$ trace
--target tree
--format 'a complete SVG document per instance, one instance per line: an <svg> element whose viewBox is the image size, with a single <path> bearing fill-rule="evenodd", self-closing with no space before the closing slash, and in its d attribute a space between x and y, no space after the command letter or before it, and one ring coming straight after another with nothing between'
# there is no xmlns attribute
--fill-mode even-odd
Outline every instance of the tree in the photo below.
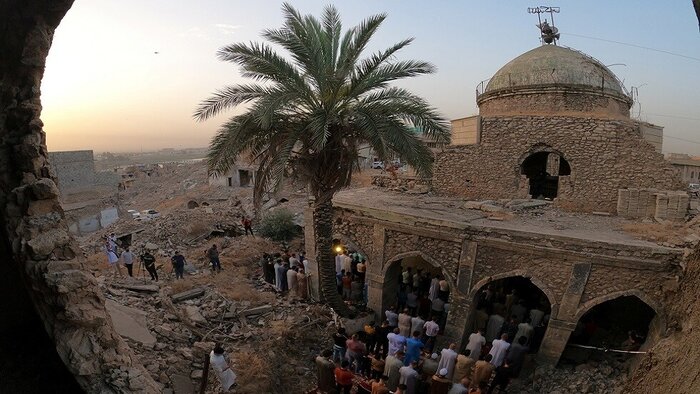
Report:
<svg viewBox="0 0 700 394"><path fill-rule="evenodd" d="M440 142L449 141L448 123L423 99L405 89L389 85L394 81L435 72L434 66L427 62L412 60L395 60L395 54L414 40L406 39L386 49L361 58L367 44L385 19L385 14L371 16L343 33L339 12L332 6L326 6L320 19L310 15L303 15L286 2L282 7L284 22L282 28L265 30L261 35L269 42L279 46L287 52L286 57L279 54L267 43L237 43L221 48L217 58L239 65L243 76L253 79L255 83L226 86L201 103L193 116L200 122L232 107L248 104L247 110L224 123L212 140L208 157L208 169L213 175L227 173L239 155L251 153L259 164L259 171L255 181L254 198L258 203L265 192L278 187L285 173L291 174L308 185L313 218L315 260L319 266L319 279L323 298L343 316L350 312L336 291L334 262L332 252L332 198L336 192L349 185L353 171L358 168L358 147L367 142L381 159L386 159L392 155L411 165L420 175L431 176L433 158L430 151L412 130L417 126L428 136Z"/></svg>

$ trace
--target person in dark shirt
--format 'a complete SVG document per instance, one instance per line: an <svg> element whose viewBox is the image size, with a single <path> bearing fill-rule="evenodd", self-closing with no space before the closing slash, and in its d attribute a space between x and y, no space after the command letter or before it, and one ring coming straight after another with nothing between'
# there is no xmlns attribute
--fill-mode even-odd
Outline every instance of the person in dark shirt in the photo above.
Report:
<svg viewBox="0 0 700 394"><path fill-rule="evenodd" d="M337 331L333 336L334 345L333 348L333 357L332 357L335 362L339 362L345 359L346 347L346 342L348 339L345 328L339 327Z"/></svg>
<svg viewBox="0 0 700 394"><path fill-rule="evenodd" d="M184 279L184 266L186 261L184 256L178 251L176 251L174 256L171 259L175 273L176 273L176 279Z"/></svg>
<svg viewBox="0 0 700 394"><path fill-rule="evenodd" d="M158 277L157 270L155 266L156 259L149 251L145 251L140 257L142 262L143 262L144 266L150 275L152 280L158 281Z"/></svg>

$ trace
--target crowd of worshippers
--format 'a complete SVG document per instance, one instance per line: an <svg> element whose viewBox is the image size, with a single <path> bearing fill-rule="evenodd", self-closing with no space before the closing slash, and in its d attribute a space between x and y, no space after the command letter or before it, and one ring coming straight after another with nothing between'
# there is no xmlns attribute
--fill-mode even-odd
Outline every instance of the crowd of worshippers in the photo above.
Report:
<svg viewBox="0 0 700 394"><path fill-rule="evenodd" d="M342 295L343 300L353 303L367 303L367 290L365 280L368 264L366 258L357 252L351 252L346 249L336 255L335 260L336 282L338 293Z"/></svg>
<svg viewBox="0 0 700 394"><path fill-rule="evenodd" d="M308 298L308 277L309 279L308 261L303 252L298 253L291 253L286 249L281 252L272 254L264 253L260 261L264 280L275 287L278 292L288 294L303 299Z"/></svg>
<svg viewBox="0 0 700 394"><path fill-rule="evenodd" d="M547 309L542 304L521 298L516 290L505 294L502 288L489 286L477 295L477 310L475 314L475 328L463 350L459 353L454 343L434 354L435 340L441 329L439 322L442 317L431 305L430 321L421 317L420 302L408 302L402 312L397 314L393 307L386 311L387 318L381 325L367 324L362 331L350 335L341 327L333 337L333 350L327 350L316 358L319 386L317 392L349 393L354 386L358 393L384 394L395 393L455 394L504 392L511 380L520 374L527 354L537 350L542 339L548 318ZM421 299L423 290L427 290L426 300L435 299L445 302L449 295L449 288L443 278L436 276L429 280L427 287L420 284L425 272L415 272L405 269L402 273L402 291ZM507 322L503 315L511 315Z"/></svg>

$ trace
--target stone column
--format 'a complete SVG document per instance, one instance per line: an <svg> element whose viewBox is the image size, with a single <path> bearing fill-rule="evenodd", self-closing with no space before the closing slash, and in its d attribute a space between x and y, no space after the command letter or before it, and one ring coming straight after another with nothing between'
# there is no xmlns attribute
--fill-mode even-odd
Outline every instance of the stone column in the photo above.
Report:
<svg viewBox="0 0 700 394"><path fill-rule="evenodd" d="M373 230L372 244L368 253L372 254L368 256L369 264L366 277L368 285L368 307L375 311L376 323L383 321L383 287L385 278L383 274L384 264L384 248L386 239L385 228L379 224L375 224Z"/></svg>
<svg viewBox="0 0 700 394"><path fill-rule="evenodd" d="M477 248L477 243L473 241L465 240L462 243L462 249L460 254L459 265L456 281L456 286L450 295L450 308L443 338L437 345L440 346L446 346L453 342L457 343L459 349L461 348L467 333L466 329L469 318L471 307L471 301L469 297L471 286L473 267L476 262Z"/></svg>
<svg viewBox="0 0 700 394"><path fill-rule="evenodd" d="M559 359L565 348L571 334L574 330L576 326L576 323L554 319L550 319L546 332L537 357L538 362L542 364L555 365L558 363Z"/></svg>

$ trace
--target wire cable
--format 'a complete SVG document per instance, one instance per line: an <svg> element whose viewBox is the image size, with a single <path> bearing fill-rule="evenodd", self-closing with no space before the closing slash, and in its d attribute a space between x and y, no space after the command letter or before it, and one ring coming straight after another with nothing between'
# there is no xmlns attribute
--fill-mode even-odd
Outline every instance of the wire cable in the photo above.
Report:
<svg viewBox="0 0 700 394"><path fill-rule="evenodd" d="M612 40L582 35L571 33L562 33L562 35L566 34L571 36L589 39L618 44L631 47L648 50L656 52L662 53L673 56L684 58L686 59L700 62L700 58L685 55L661 49L653 48L635 44L628 43Z"/></svg>

